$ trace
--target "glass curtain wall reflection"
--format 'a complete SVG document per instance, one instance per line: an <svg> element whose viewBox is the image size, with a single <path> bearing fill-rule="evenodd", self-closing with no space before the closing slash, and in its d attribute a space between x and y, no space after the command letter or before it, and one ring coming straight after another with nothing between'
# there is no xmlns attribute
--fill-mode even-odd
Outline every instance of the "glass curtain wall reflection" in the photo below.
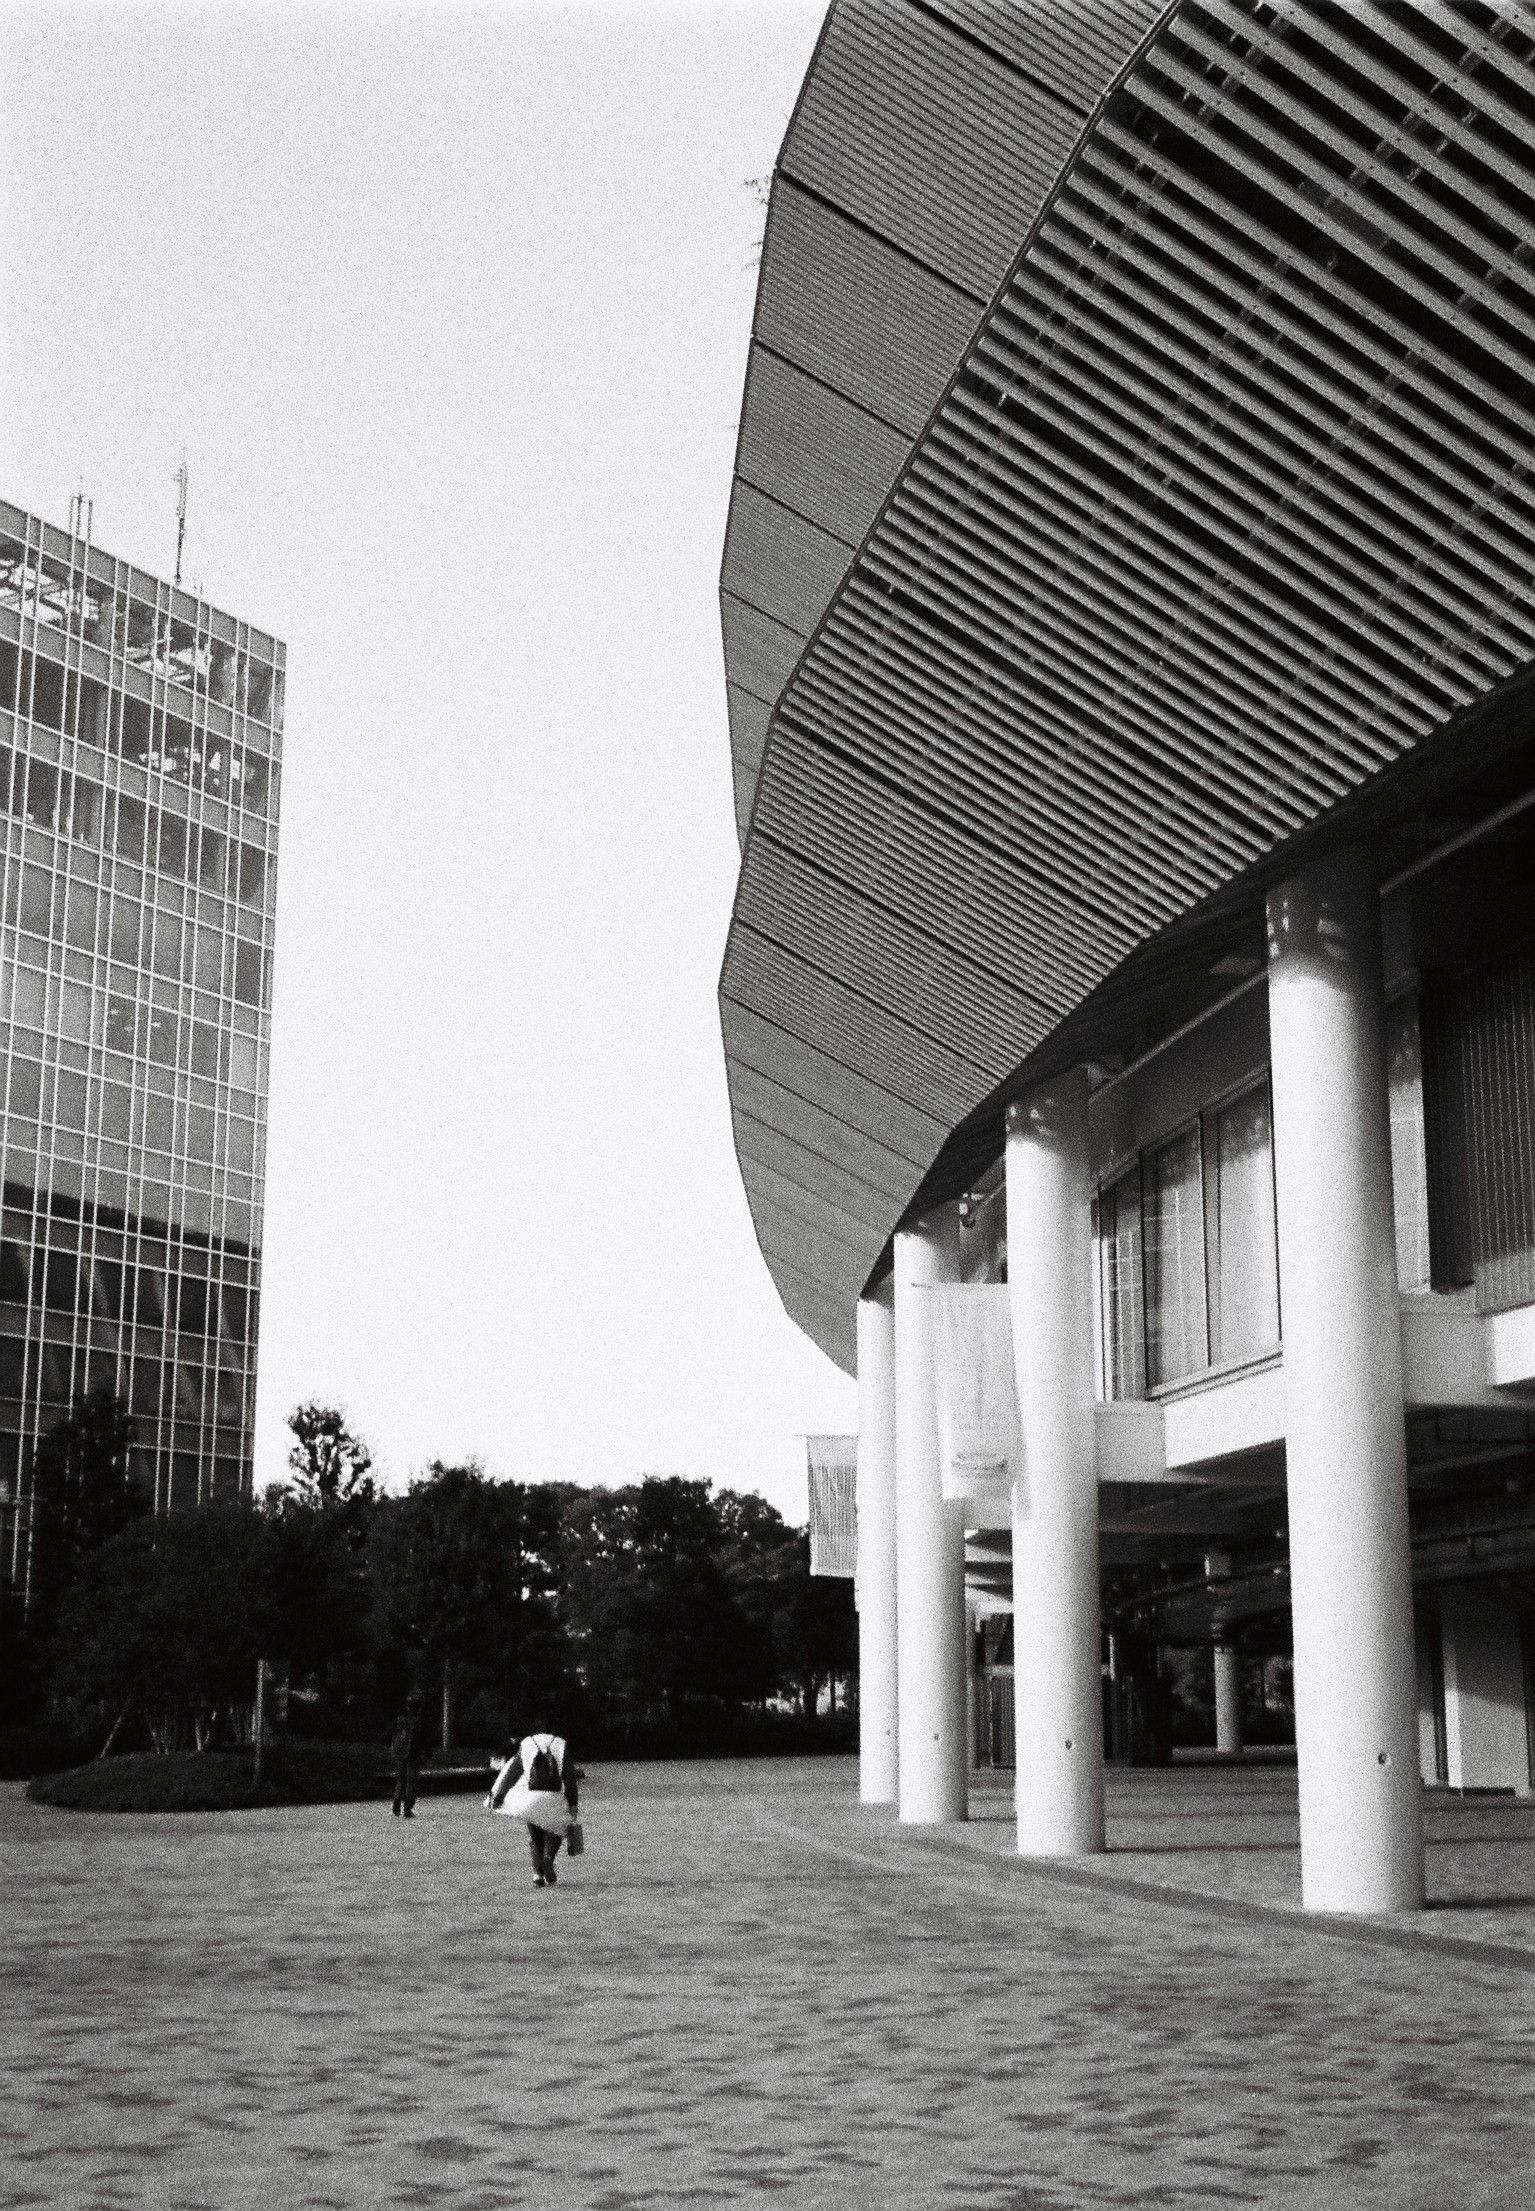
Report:
<svg viewBox="0 0 1535 2211"><path fill-rule="evenodd" d="M87 1391L110 1386L132 1409L140 1471L160 1510L248 1492L258 1317L272 939L285 655L278 641L91 547L85 526L63 533L0 502L0 833L4 838L0 995L4 1231L0 1244L0 1470L19 1500L4 1568L13 1586L26 1581L31 1525L30 1464L38 1439Z"/></svg>

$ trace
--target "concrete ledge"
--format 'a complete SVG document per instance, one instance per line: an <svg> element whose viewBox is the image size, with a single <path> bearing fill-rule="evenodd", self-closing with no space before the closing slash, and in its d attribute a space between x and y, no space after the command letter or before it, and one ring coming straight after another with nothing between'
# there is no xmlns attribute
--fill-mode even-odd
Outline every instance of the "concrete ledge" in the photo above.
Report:
<svg viewBox="0 0 1535 2211"><path fill-rule="evenodd" d="M1483 1323L1486 1340L1487 1378L1494 1388L1500 1389L1535 1384L1535 1305L1527 1305L1507 1312L1488 1316Z"/></svg>
<svg viewBox="0 0 1535 2211"><path fill-rule="evenodd" d="M1281 1351L1235 1373L1199 1375L1154 1399L1110 1401L1096 1406L1096 1452L1099 1483L1143 1483L1195 1479L1203 1470L1219 1468L1224 1478L1241 1478L1231 1463L1252 1452L1284 1445L1286 1427L1283 1355ZM1404 1396L1408 1408L1512 1410L1535 1405L1535 1304L1490 1317L1477 1312L1473 1292L1404 1292L1401 1301Z"/></svg>

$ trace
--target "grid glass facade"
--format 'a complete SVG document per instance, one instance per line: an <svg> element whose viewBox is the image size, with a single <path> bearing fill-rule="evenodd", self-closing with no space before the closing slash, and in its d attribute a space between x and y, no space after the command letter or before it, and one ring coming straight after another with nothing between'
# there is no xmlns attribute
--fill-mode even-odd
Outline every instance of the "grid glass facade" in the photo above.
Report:
<svg viewBox="0 0 1535 2211"><path fill-rule="evenodd" d="M82 502L74 530L63 532L0 502L0 834L5 840L0 938L0 1177L0 1476L15 1498L1 1580L24 1586L30 1555L30 1464L37 1442L84 1393L109 1384L132 1411L141 1477L159 1509L232 1498L250 1490L284 669L281 643L91 546Z"/></svg>

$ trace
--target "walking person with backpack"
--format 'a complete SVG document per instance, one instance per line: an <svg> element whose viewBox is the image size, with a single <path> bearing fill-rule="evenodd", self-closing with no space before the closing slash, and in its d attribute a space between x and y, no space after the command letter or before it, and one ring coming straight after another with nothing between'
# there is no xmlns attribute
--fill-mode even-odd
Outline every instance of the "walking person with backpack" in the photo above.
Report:
<svg viewBox="0 0 1535 2211"><path fill-rule="evenodd" d="M547 1730L537 1730L525 1737L501 1769L486 1801L489 1808L526 1821L536 1887L556 1886L555 1861L563 1840L570 1839L572 1856L581 1850L577 1770L565 1739Z"/></svg>

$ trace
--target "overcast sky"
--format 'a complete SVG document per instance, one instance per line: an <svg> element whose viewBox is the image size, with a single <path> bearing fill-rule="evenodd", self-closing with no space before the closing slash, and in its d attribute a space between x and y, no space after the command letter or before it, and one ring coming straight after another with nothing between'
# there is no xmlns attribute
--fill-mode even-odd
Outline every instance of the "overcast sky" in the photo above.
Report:
<svg viewBox="0 0 1535 2211"><path fill-rule="evenodd" d="M756 1248L732 1152L714 993L736 867L716 590L762 214L745 181L770 171L820 20L819 4L319 8L20 8L0 0L4 220L0 224L0 493L64 525L78 480L94 502L96 542L163 575L174 563L174 472L185 445L191 480L186 570L214 602L284 637L289 653L257 1462L258 1486L282 1472L287 1408L308 1395L345 1403L395 1485L433 1456L480 1455L497 1474L610 1482L664 1470L760 1489L800 1517L795 1430L854 1426L854 1390L785 1318Z"/></svg>

